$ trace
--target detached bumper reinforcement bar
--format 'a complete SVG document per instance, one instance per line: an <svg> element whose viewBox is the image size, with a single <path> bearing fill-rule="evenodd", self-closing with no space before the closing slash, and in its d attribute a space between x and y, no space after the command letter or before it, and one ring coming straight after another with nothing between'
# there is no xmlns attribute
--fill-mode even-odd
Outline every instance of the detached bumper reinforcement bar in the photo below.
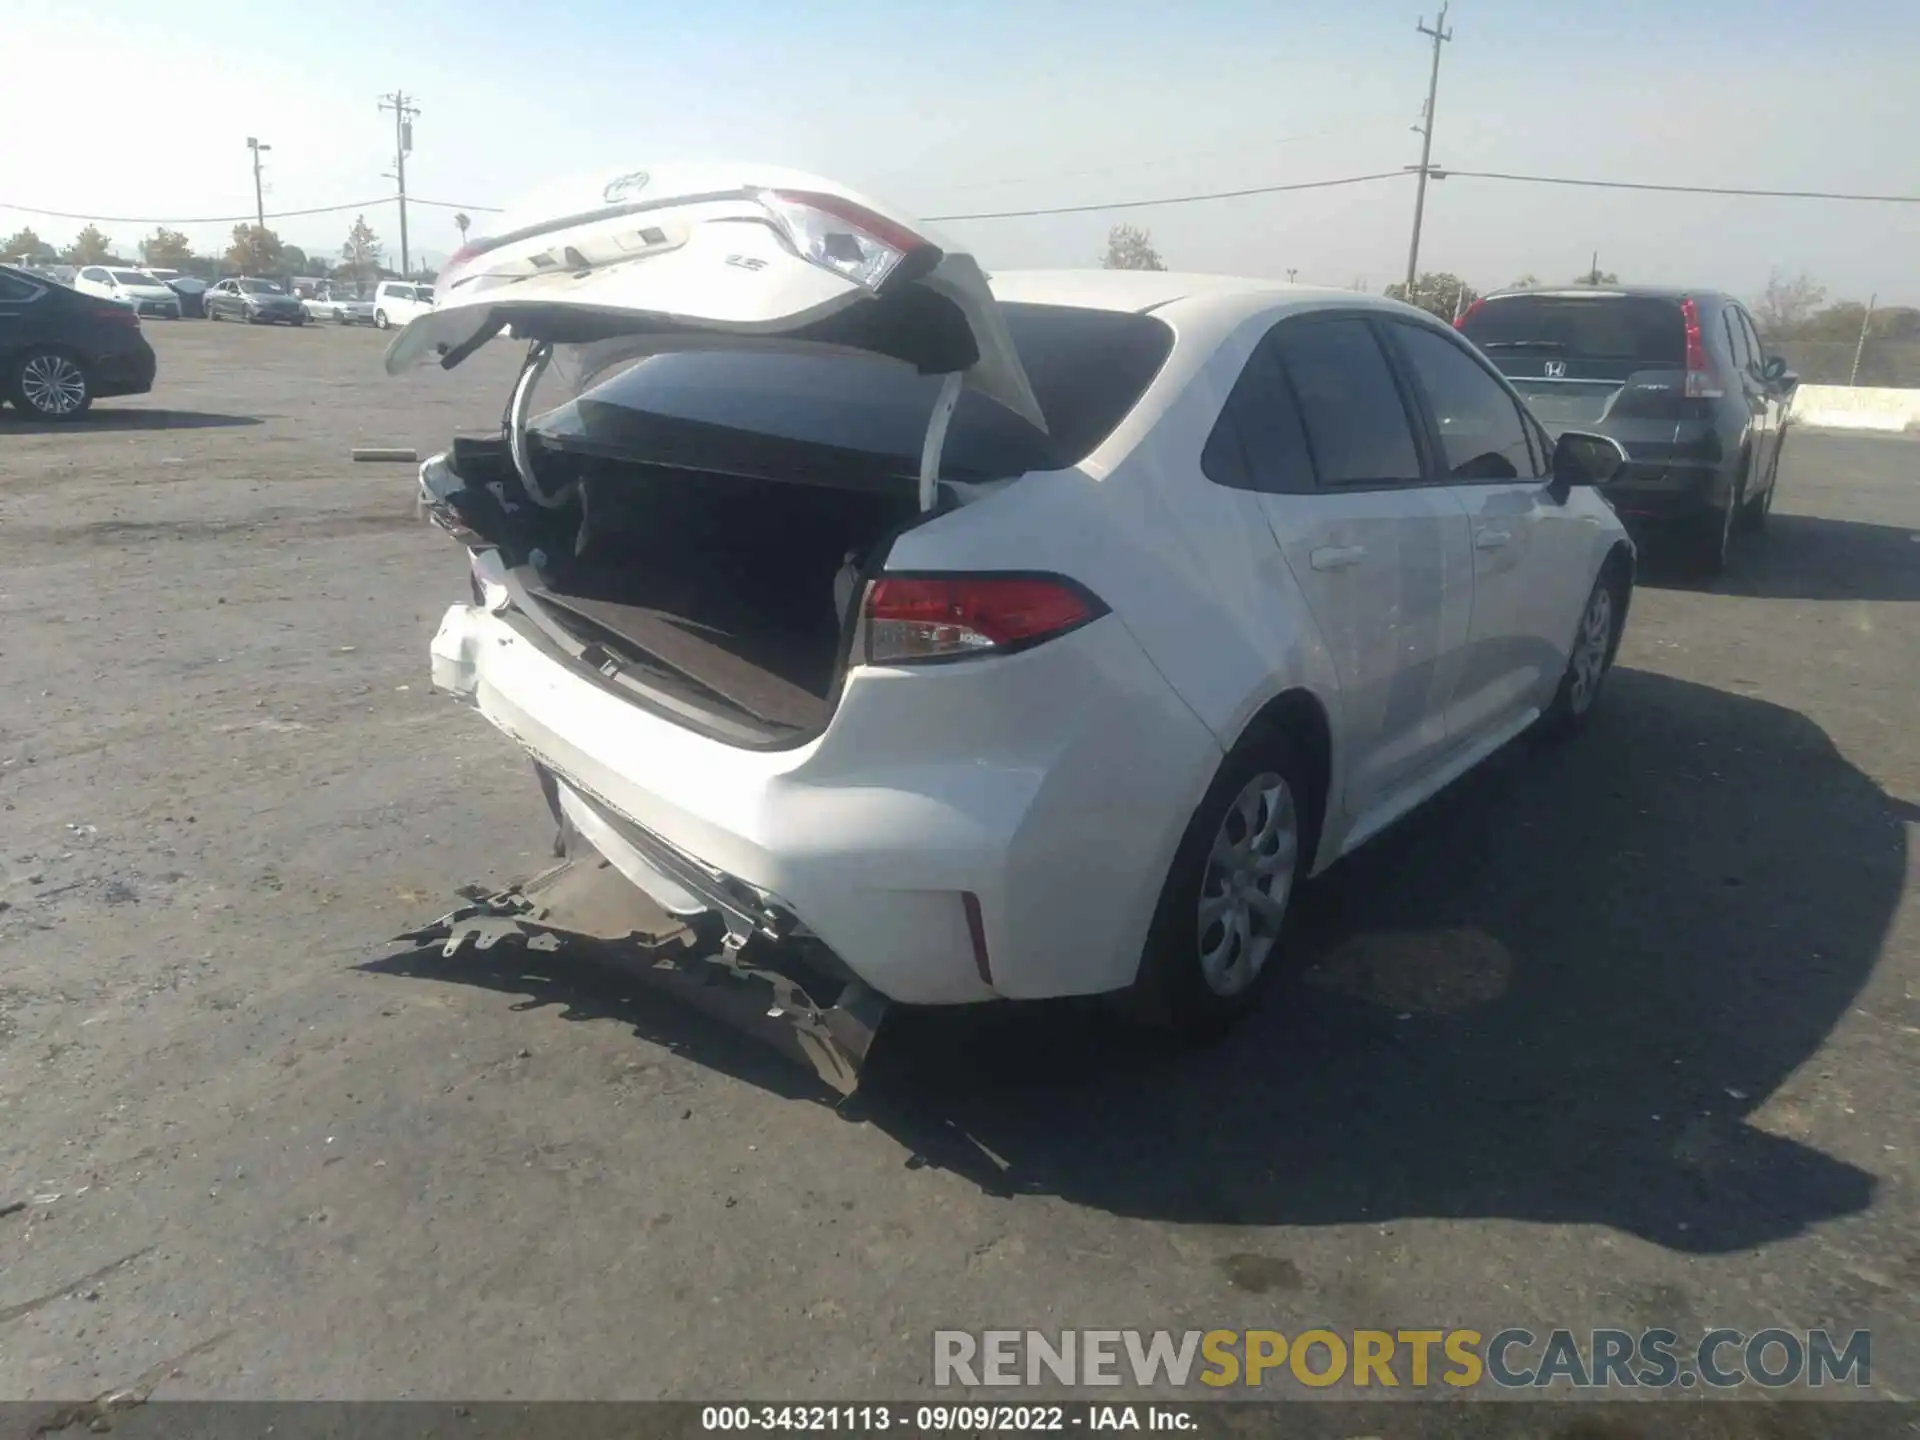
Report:
<svg viewBox="0 0 1920 1440"><path fill-rule="evenodd" d="M663 911L602 859L582 854L523 882L490 894L476 886L465 892L470 902L427 925L394 938L417 946L440 944L444 956L488 950L504 940L533 950L556 951L570 944L597 946L638 962L643 982L674 994L734 1028L754 1033L768 1021L776 1022L767 1038L785 1036L792 1045L774 1044L807 1065L827 1084L843 1095L852 1094L889 1003L861 982L825 975L799 958L794 946L776 941L757 928L743 931L734 915L724 915L728 934L716 951L707 954L691 929Z"/></svg>

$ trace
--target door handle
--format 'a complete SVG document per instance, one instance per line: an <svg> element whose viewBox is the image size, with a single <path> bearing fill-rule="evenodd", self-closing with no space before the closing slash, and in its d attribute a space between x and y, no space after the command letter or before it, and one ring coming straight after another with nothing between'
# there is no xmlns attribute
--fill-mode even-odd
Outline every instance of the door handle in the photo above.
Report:
<svg viewBox="0 0 1920 1440"><path fill-rule="evenodd" d="M1479 550L1491 550L1506 546L1512 539L1511 531L1491 529L1482 529L1475 534L1474 547Z"/></svg>
<svg viewBox="0 0 1920 1440"><path fill-rule="evenodd" d="M1358 565L1365 557L1365 547L1359 545L1318 547L1310 553L1311 568L1316 571L1333 571Z"/></svg>

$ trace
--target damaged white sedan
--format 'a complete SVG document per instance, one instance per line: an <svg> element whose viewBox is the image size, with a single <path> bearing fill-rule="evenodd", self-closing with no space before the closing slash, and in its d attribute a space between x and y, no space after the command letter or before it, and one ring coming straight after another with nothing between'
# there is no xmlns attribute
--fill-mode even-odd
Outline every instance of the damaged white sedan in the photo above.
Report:
<svg viewBox="0 0 1920 1440"><path fill-rule="evenodd" d="M450 608L432 644L434 684L471 702L534 759L569 856L726 935L719 959L776 985L774 1006L850 1075L886 1002L934 1005L1117 992L1177 1030L1210 1034L1246 1010L1275 969L1292 889L1538 721L1570 730L1590 713L1618 643L1631 593L1634 551L1594 486L1619 462L1612 442L1571 433L1552 445L1500 375L1445 326L1394 302L1261 282L1134 271L986 275L907 218L820 178L770 170L668 167L550 193L456 256L440 277L438 306L397 337L387 364L459 363L507 326L530 347L498 438L460 442L422 467L423 500L473 554L473 603ZM574 375L578 394L543 409L535 395L549 371Z"/></svg>

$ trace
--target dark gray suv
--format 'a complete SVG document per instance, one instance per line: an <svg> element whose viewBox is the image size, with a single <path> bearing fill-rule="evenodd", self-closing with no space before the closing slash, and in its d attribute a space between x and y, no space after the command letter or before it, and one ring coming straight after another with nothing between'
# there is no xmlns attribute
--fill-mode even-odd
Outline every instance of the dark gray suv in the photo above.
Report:
<svg viewBox="0 0 1920 1440"><path fill-rule="evenodd" d="M1505 291L1478 300L1460 319L1457 327L1510 379L1551 434L1571 429L1605 433L1625 446L1629 462L1602 491L1629 526L1667 526L1677 532L1693 567L1710 575L1723 569L1734 530L1761 528L1772 506L1781 440L1796 378L1779 358L1768 356L1750 315L1736 299L1711 291L1627 286Z"/></svg>

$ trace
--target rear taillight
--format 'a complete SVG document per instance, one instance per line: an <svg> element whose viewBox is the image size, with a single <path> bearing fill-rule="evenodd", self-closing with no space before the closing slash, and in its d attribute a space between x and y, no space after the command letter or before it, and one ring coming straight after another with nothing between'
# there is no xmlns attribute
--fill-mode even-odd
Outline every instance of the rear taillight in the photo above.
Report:
<svg viewBox="0 0 1920 1440"><path fill-rule="evenodd" d="M915 577L885 576L869 586L863 611L867 663L885 665L1009 653L1061 635L1104 615L1107 608L1081 587L1055 576L955 576Z"/></svg>
<svg viewBox="0 0 1920 1440"><path fill-rule="evenodd" d="M788 190L762 190L758 196L801 257L871 290L876 290L910 257L938 256L937 247L907 227L838 195Z"/></svg>
<svg viewBox="0 0 1920 1440"><path fill-rule="evenodd" d="M1697 302L1691 298L1682 299L1681 308L1685 338L1685 374L1684 393L1689 398L1717 399L1723 396L1724 388L1705 345Z"/></svg>
<svg viewBox="0 0 1920 1440"><path fill-rule="evenodd" d="M1454 329L1464 331L1467 323L1484 304L1484 299L1476 299L1454 320Z"/></svg>

